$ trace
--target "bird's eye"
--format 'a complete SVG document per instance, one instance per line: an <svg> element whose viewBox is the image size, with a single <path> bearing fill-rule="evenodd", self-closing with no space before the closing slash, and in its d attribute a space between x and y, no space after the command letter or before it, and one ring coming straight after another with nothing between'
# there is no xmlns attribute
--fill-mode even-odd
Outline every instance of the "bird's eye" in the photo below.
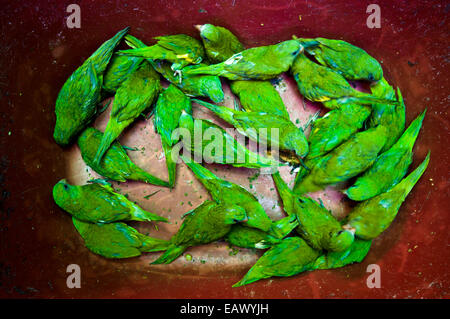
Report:
<svg viewBox="0 0 450 319"><path fill-rule="evenodd" d="M294 56L298 54L299 52L299 50L297 50L293 52L292 55Z"/></svg>
<svg viewBox="0 0 450 319"><path fill-rule="evenodd" d="M373 74L370 73L368 76L368 78L370 81L374 81L374 77Z"/></svg>
<svg viewBox="0 0 450 319"><path fill-rule="evenodd" d="M339 231L338 231L337 235L339 235L345 231L341 230Z"/></svg>
<svg viewBox="0 0 450 319"><path fill-rule="evenodd" d="M65 190L68 190L69 188L67 184L63 184L65 185L63 186Z"/></svg>

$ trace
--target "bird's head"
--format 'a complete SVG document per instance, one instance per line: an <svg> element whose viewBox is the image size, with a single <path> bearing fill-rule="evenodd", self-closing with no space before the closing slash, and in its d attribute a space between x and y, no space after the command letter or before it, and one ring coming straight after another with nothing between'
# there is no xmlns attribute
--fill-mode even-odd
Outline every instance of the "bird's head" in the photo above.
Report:
<svg viewBox="0 0 450 319"><path fill-rule="evenodd" d="M55 185L53 189L53 198L57 205L64 209L73 203L78 193L78 187L71 185L64 179L62 179L56 184Z"/></svg>
<svg viewBox="0 0 450 319"><path fill-rule="evenodd" d="M219 29L215 26L211 24L205 24L203 25L198 25L194 26L200 31L200 34L201 38L207 42L212 42L214 43L219 41L220 39L220 33Z"/></svg>
<svg viewBox="0 0 450 319"><path fill-rule="evenodd" d="M247 221L248 218L246 212L244 208L240 206L233 205L228 207L225 210L225 224L229 225Z"/></svg>
<svg viewBox="0 0 450 319"><path fill-rule="evenodd" d="M58 122L58 118L55 127L53 136L56 143L61 146L68 146L71 142L71 138L75 129L74 128L73 129L70 122L63 124Z"/></svg>
<svg viewBox="0 0 450 319"><path fill-rule="evenodd" d="M331 240L330 250L337 251L342 251L346 250L350 247L354 240L354 230L348 229L342 229L337 232L333 233Z"/></svg>
<svg viewBox="0 0 450 319"><path fill-rule="evenodd" d="M277 44L276 46L276 50L281 59L286 58L284 59L289 59L289 61L293 61L299 54L303 52L304 48L303 47L298 41L294 40L288 40Z"/></svg>
<svg viewBox="0 0 450 319"><path fill-rule="evenodd" d="M285 144L292 149L299 158L303 158L307 155L309 147L308 144L307 140L302 129L300 127L299 129L291 132L285 136Z"/></svg>
<svg viewBox="0 0 450 319"><path fill-rule="evenodd" d="M81 145L91 140L92 136L95 135L96 132L98 132L95 128L91 127L87 127L78 137L78 144Z"/></svg>

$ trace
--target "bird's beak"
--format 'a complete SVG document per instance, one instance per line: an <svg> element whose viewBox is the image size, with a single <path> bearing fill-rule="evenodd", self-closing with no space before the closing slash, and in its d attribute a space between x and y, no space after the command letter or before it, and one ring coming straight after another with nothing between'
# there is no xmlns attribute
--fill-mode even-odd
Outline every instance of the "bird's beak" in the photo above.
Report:
<svg viewBox="0 0 450 319"><path fill-rule="evenodd" d="M194 29L195 28L199 31L201 31L201 27L204 25L194 25Z"/></svg>
<svg viewBox="0 0 450 319"><path fill-rule="evenodd" d="M341 227L345 230L347 230L353 233L354 235L356 231L356 229L348 224L345 225L344 225Z"/></svg>

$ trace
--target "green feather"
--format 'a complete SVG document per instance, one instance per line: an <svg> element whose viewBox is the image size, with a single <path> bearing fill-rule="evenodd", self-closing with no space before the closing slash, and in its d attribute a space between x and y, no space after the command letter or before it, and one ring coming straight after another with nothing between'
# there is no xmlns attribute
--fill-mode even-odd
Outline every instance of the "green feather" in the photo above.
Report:
<svg viewBox="0 0 450 319"><path fill-rule="evenodd" d="M128 200L125 196L115 192L111 186L97 183L88 184L80 186L70 184L65 180L61 180L53 187L53 198L57 205L76 218L85 222L100 223L109 223L119 221L158 221L167 222L167 219L156 214L144 210L134 203Z"/></svg>
<svg viewBox="0 0 450 319"><path fill-rule="evenodd" d="M420 178L426 169L429 163L430 153L428 153L424 161L418 167L399 183L388 191L362 202L355 207L346 218L347 222L346 228L353 228L355 231L355 235L362 239L369 240L376 237L389 227L397 214L401 205L414 186Z"/></svg>
<svg viewBox="0 0 450 319"><path fill-rule="evenodd" d="M78 139L78 145L80 149L82 158L86 164L99 174L104 177L115 181L124 182L127 180L135 180L161 186L168 187L169 183L161 179L150 174L132 162L128 156L124 148L117 140L112 143L110 147L106 152L99 164L94 163L94 158L103 137L103 133L96 129L91 127L89 127L82 132Z"/></svg>

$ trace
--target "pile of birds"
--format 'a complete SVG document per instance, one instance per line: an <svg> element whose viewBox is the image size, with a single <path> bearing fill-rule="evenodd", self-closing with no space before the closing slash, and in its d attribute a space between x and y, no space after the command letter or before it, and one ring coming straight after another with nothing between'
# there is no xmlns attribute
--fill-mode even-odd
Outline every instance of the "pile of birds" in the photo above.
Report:
<svg viewBox="0 0 450 319"><path fill-rule="evenodd" d="M54 201L72 216L75 227L91 251L107 258L126 258L138 256L144 252L165 251L153 264L171 263L189 247L224 239L234 246L267 250L235 286L240 286L274 276L291 276L306 271L335 268L362 261L370 249L372 240L389 227L406 197L424 172L429 162L429 153L421 164L405 177L412 161L413 147L425 115L425 110L405 129L405 106L400 90L394 90L384 78L381 64L363 50L344 41L321 38L311 39L295 38L272 45L246 49L232 33L223 27L206 24L198 27L202 41L183 34L155 37L156 44L148 46L124 29L100 46L65 82L56 101L54 139L62 147L77 142L85 163L104 178L103 182L95 182L78 186L61 179L53 188ZM212 127L221 132L224 147L245 155L244 161L237 162L226 152L210 155L209 162L252 168L291 165L299 168L293 189L289 188L276 169L272 176L287 216L277 221L271 220L257 199L243 187L220 178L185 154L172 154L177 140L172 133L178 128L205 130ZM107 180L118 181L135 180L170 188L175 186L177 159L182 159L208 191L212 198L185 214L178 232L169 240L153 238L138 232L123 221L169 222L166 218L144 210L114 190ZM116 140L140 115L151 112L157 132L160 136L168 171L168 181L153 176L132 162L123 146ZM320 102L330 111L313 121L308 139L302 129L293 124L279 94L270 81L288 71L295 79L300 93L310 101ZM243 133L273 128L280 129L279 141L270 136L265 137L265 144L278 143L280 158L256 154L238 142L221 127L208 120L195 121L192 112L192 102L205 107ZM344 193L357 204L344 220L338 220L320 203L306 195L341 182L355 181ZM104 133L89 125L101 111L99 103L109 95L115 95L109 120ZM232 92L239 98L240 104L235 109L191 98L204 97L217 104L225 100L220 77L228 79ZM371 94L355 90L348 82L354 80L370 82ZM192 140L191 152L202 152L205 146ZM123 40L131 48L126 50L116 49ZM171 84L165 90L161 84L161 76ZM249 139L259 141L259 135L247 133Z"/></svg>

